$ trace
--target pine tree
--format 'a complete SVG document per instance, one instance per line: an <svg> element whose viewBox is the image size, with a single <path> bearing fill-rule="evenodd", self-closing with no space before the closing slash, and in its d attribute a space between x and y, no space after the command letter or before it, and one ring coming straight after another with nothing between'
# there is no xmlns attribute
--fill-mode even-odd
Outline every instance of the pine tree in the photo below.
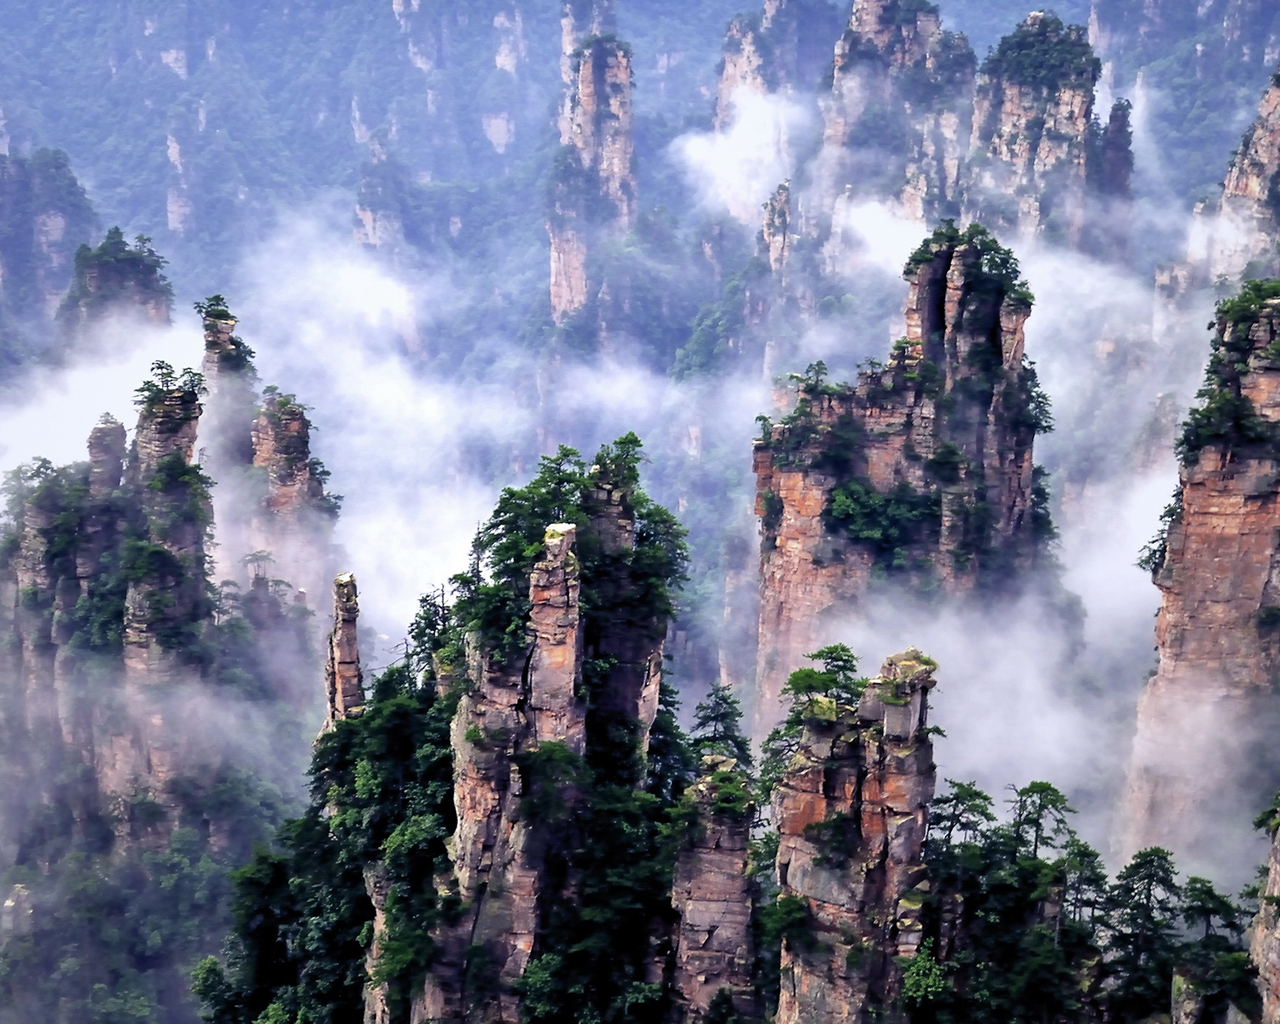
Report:
<svg viewBox="0 0 1280 1024"><path fill-rule="evenodd" d="M743 768L750 768L753 761L749 741L742 735L739 725L742 715L741 704L729 686L714 682L706 699L695 706L695 715L691 738L694 751L699 756L717 754L735 758Z"/></svg>

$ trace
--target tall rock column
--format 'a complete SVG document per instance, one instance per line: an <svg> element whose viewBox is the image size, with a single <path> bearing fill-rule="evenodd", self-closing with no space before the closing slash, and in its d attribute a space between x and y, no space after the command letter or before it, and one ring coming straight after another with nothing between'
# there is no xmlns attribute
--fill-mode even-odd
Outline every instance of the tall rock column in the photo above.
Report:
<svg viewBox="0 0 1280 1024"><path fill-rule="evenodd" d="M208 612L205 540L212 516L206 479L192 460L201 410L199 376L182 380L168 378L153 384L140 409L129 476L143 498L147 536L145 552L138 552L126 595L123 631L124 653L124 699L128 714L123 733L109 715L96 728L101 791L119 801L147 791L168 811L176 810L164 793L165 783L177 773L181 762L197 758L200 741L209 739L182 715L174 716L171 703L185 675L198 676L198 667L186 664L186 655ZM130 820L122 819L122 828L133 826Z"/></svg>
<svg viewBox="0 0 1280 1024"><path fill-rule="evenodd" d="M630 48L611 35L585 34L572 39L567 32L564 46L568 72L566 99L559 119L561 151L553 177L553 196L547 224L550 241L550 298L554 322L561 325L576 311L597 300L604 283L592 255L601 239L623 235L633 227L636 210L636 185L633 156ZM602 24L603 14L593 17L591 24Z"/></svg>
<svg viewBox="0 0 1280 1024"><path fill-rule="evenodd" d="M969 139L969 99L972 94L976 61L965 35L942 30L938 7L909 0L855 0L847 27L835 46L830 97L823 98L824 144L834 175L824 188L831 203L843 195L898 198L907 216L923 223L954 215L959 177ZM894 131L886 133L885 121L894 121Z"/></svg>
<svg viewBox="0 0 1280 1024"><path fill-rule="evenodd" d="M1179 486L1167 515L1167 532L1150 554L1162 601L1156 624L1158 669L1141 694L1119 842L1124 857L1153 844L1173 849L1186 869L1194 873L1248 871L1255 858L1246 841L1247 823L1280 784L1280 762L1272 742L1280 714L1274 683L1280 670L1280 390L1280 299L1267 297L1275 286L1249 285L1243 294L1219 305L1202 409L1193 410L1182 437Z"/></svg>
<svg viewBox="0 0 1280 1024"><path fill-rule="evenodd" d="M835 639L834 619L861 611L872 586L964 595L981 584L997 592L1014 590L1034 562L1044 525L1034 508L1033 441L1046 413L1033 370L1024 363L1024 327L1031 301L1012 255L978 226L962 234L948 223L923 244L907 265L906 337L896 343L885 368L863 371L853 385L830 385L816 375L802 380L795 410L755 443L754 460L762 535L756 730L765 730L780 714L779 696L790 670L808 653Z"/></svg>
<svg viewBox="0 0 1280 1024"><path fill-rule="evenodd" d="M1005 37L982 65L975 93L974 112L962 207L964 219L980 221L996 231L1013 230L1028 237L1038 235L1079 248L1085 239L1087 190L1092 143L1090 130L1095 88L1101 67L1081 26L1066 26L1050 13L1035 12L1012 34Z"/></svg>
<svg viewBox="0 0 1280 1024"><path fill-rule="evenodd" d="M773 794L773 811L780 838L776 869L783 896L801 899L808 910L808 923L785 938L782 951L782 984L776 1024L846 1024L894 1018L902 982L902 959L914 956L921 937L919 914L928 885L923 855L928 810L935 784L932 745L926 732L928 692L933 686L934 663L914 648L886 660L878 677L871 680L856 709L822 697L810 701L799 749Z"/></svg>
<svg viewBox="0 0 1280 1024"><path fill-rule="evenodd" d="M365 701L358 638L358 623L359 611L357 583L352 573L342 573L333 582L333 626L328 636L326 663L326 688L328 713L325 727L327 732L339 720L357 716L362 712Z"/></svg>
<svg viewBox="0 0 1280 1024"><path fill-rule="evenodd" d="M548 526L543 557L534 565L530 581L530 647L509 662L484 649L476 637L468 642L468 676L475 685L462 699L451 729L455 754L454 795L458 824L451 843L455 885L466 910L460 923L438 933L440 955L415 1009L415 1019L438 1021L485 1020L516 1024L520 1018L515 986L532 954L538 919L538 901L547 894L543 860L546 843L536 841L520 805L528 794L522 766L549 744L562 744L570 754L581 755L585 745L586 703L579 695L582 656L576 528L568 523Z"/></svg>
<svg viewBox="0 0 1280 1024"><path fill-rule="evenodd" d="M1261 1024L1278 1024L1280 1020L1280 905L1280 836L1273 821L1265 884L1260 895L1259 908L1250 928L1250 954L1252 962L1258 971L1257 986L1262 999Z"/></svg>
<svg viewBox="0 0 1280 1024"><path fill-rule="evenodd" d="M752 930L753 886L748 874L749 845L756 809L747 796L747 782L734 759L717 754L702 758L701 774L685 795L695 809L690 830L677 862L671 902L680 919L674 943L672 985L679 1024L698 1024L721 989L728 990L737 1011L748 1018L756 1017L753 984L754 940Z"/></svg>

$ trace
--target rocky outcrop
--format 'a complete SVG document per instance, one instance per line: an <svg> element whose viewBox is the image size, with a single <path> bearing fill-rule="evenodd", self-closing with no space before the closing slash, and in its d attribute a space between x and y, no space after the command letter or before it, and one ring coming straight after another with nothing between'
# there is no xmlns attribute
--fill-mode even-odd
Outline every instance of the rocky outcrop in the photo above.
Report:
<svg viewBox="0 0 1280 1024"><path fill-rule="evenodd" d="M9 226L0 245L0 294L5 312L19 320L42 321L52 318L71 282L78 248L96 233L96 217L84 191L72 173L66 153L41 148L28 156L0 156L0 207Z"/></svg>
<svg viewBox="0 0 1280 1024"><path fill-rule="evenodd" d="M558 325L598 297L605 284L591 255L600 239L625 234L633 225L636 212L636 181L633 166L631 83L631 50L611 34L598 34L593 30L608 26L612 9L599 8L586 20L571 15L575 5L567 3L564 44L567 91L559 119L561 151L553 177L551 207L547 221L550 244L550 294L553 319ZM591 33L577 34L584 27L594 28Z"/></svg>
<svg viewBox="0 0 1280 1024"><path fill-rule="evenodd" d="M748 796L749 780L739 771L735 760L718 754L703 757L700 776L685 794L693 809L689 831L678 858L671 902L679 918L673 952L672 992L676 1006L675 1019L682 1024L698 1024L721 989L728 990L736 1011L749 1019L757 1016L753 983L754 940L752 928L753 886L748 874L749 843L756 810Z"/></svg>
<svg viewBox="0 0 1280 1024"><path fill-rule="evenodd" d="M1033 565L1043 521L1035 509L1032 442L1048 411L1023 352L1023 327L1032 305L1012 255L979 227L962 234L948 224L925 242L907 266L906 336L895 345L887 366L862 372L854 385L828 385L815 367L801 383L795 410L755 444L756 510L762 522L757 728L773 720L789 669L830 639L830 618L857 613L872 587L885 584L955 596L985 585L1000 591Z"/></svg>
<svg viewBox="0 0 1280 1024"><path fill-rule="evenodd" d="M1038 235L1079 248L1084 240L1094 94L1101 68L1081 26L1066 26L1053 15L1036 11L1011 36L1006 36L982 66L975 94L973 125L964 189L963 218L977 220L998 231L1014 230L1029 237Z"/></svg>
<svg viewBox="0 0 1280 1024"><path fill-rule="evenodd" d="M333 582L333 625L328 637L325 675L327 702L326 732L338 721L360 715L365 703L358 637L358 624L359 610L357 585L353 573L342 573Z"/></svg>
<svg viewBox="0 0 1280 1024"><path fill-rule="evenodd" d="M430 974L414 1019L449 1021L476 1020L517 1022L520 1018L515 987L533 950L538 918L538 902L548 888L544 875L546 842L535 842L531 824L521 813L529 758L560 744L570 754L581 755L585 743L586 703L579 694L582 662L576 527L557 523L547 527L544 554L530 578L530 642L527 653L509 662L482 648L477 639L468 645L468 677L474 685L461 702L451 730L455 754L454 795L458 824L451 843L455 888L466 909L463 920L437 937L443 951L438 967ZM496 984L469 989L467 963L483 957L486 973Z"/></svg>
<svg viewBox="0 0 1280 1024"><path fill-rule="evenodd" d="M809 919L786 935L782 951L782 985L776 1021L780 1024L839 1024L874 1021L899 1009L903 966L915 954L921 938L920 911L929 888L922 854L929 806L935 785L932 745L925 730L934 663L913 648L884 662L879 676L870 681L856 708L825 698L814 698L804 710L805 725L799 748L773 795L773 813L780 837L776 868L783 897L802 900Z"/></svg>
<svg viewBox="0 0 1280 1024"><path fill-rule="evenodd" d="M1174 850L1190 872L1225 871L1222 828L1247 821L1280 782L1280 765L1270 741L1280 709L1273 686L1280 663L1280 546L1276 540L1280 519L1280 454L1275 441L1280 414L1280 302L1264 287L1250 286L1242 295L1219 306L1203 407L1193 411L1180 440L1181 470L1176 498L1164 515L1167 532L1148 550L1148 561L1162 598L1156 624L1158 668L1141 695L1122 820L1121 854L1156 845ZM1254 858L1241 846L1237 869L1243 873Z"/></svg>
<svg viewBox="0 0 1280 1024"><path fill-rule="evenodd" d="M717 98L714 125L718 132L732 123L736 98L747 94L788 93L813 89L831 60L831 41L840 31L839 17L834 6L824 0L767 0L760 15L738 15L728 26L723 47L723 59L717 83Z"/></svg>
<svg viewBox="0 0 1280 1024"><path fill-rule="evenodd" d="M1276 276L1280 271L1277 243L1280 239L1280 140L1280 83L1273 81L1261 99L1258 114L1235 152L1218 201L1198 205L1188 259L1196 282L1207 286L1224 278L1229 282L1237 282L1243 273L1250 277Z"/></svg>
<svg viewBox="0 0 1280 1024"><path fill-rule="evenodd" d="M73 335L112 315L133 314L153 323L166 324L171 323L172 288L163 272L165 261L152 247L149 239L140 236L132 246L126 241L120 228L113 226L97 249L83 244L76 251L72 284L58 309L57 318L63 329Z"/></svg>
<svg viewBox="0 0 1280 1024"><path fill-rule="evenodd" d="M855 0L847 28L836 44L830 97L824 100L824 152L830 156L831 176L825 188L829 203L850 187L857 195L898 198L906 214L923 223L954 215L961 167L969 134L969 109L976 60L964 35L943 30L937 6L901 0Z"/></svg>
<svg viewBox="0 0 1280 1024"><path fill-rule="evenodd" d="M1250 930L1250 958L1258 972L1257 985L1262 1001L1261 1021L1265 1024L1276 1024L1280 1019L1280 836L1272 824L1270 848L1266 868L1266 880L1260 895L1258 910Z"/></svg>

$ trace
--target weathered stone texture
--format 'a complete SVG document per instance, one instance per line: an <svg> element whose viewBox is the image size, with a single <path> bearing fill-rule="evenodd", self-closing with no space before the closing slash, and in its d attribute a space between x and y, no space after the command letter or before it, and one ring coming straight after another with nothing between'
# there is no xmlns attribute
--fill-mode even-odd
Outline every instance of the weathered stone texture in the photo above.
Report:
<svg viewBox="0 0 1280 1024"><path fill-rule="evenodd" d="M888 659L855 708L820 697L810 703L800 747L773 795L773 811L780 837L776 871L784 895L802 898L808 904L810 943L786 939L782 952L782 985L776 1024L845 1024L871 1021L897 1004L901 986L901 959L914 956L921 937L920 910L928 884L922 856L928 809L936 784L931 744L926 733L928 691L934 684L932 662L913 649Z"/></svg>
<svg viewBox="0 0 1280 1024"><path fill-rule="evenodd" d="M860 372L856 385L822 389L800 396L810 410L795 423L775 425L769 442L756 442L753 467L757 478L757 515L762 517L761 580L756 729L764 729L777 717L781 687L804 655L827 642L827 616L858 610L872 580L873 553L829 528L825 516L836 486L855 478L882 494L904 483L918 493L938 486L941 508L938 532L911 553L947 594L970 592L983 568L982 554L966 549L979 496L990 519L989 553L1008 555L1015 567L1027 565L1031 548L1032 452L1033 429L1025 422L1017 382L1022 369L1027 303L999 288L976 287L981 257L972 245L935 244L933 255L909 274L905 341L898 343L885 369ZM963 454L965 469L940 478L927 463L947 443ZM976 402L971 384L981 362L998 366L994 391ZM930 366L939 378L933 386L923 383Z"/></svg>
<svg viewBox="0 0 1280 1024"><path fill-rule="evenodd" d="M332 629L329 634L326 667L327 720L326 729L331 728L336 721L357 716L363 711L365 700L358 637L359 604L356 580L352 573L344 573L335 578L333 586L334 608Z"/></svg>
<svg viewBox="0 0 1280 1024"><path fill-rule="evenodd" d="M1267 444L1233 448L1222 442L1208 444L1180 472L1181 516L1168 530L1166 555L1154 578L1162 594L1156 625L1158 668L1141 695L1122 820L1121 853L1126 857L1145 846L1160 845L1178 852L1191 869L1203 872L1220 859L1220 827L1234 816L1244 820L1274 791L1280 771L1268 734L1280 712L1274 689L1280 666L1280 644L1276 632L1280 606L1280 462ZM1248 332L1247 368L1240 380L1240 393L1252 401L1255 412L1272 426L1280 421L1280 365L1263 351L1280 335L1280 301L1271 300ZM1217 328L1224 333L1237 330L1220 318Z"/></svg>
<svg viewBox="0 0 1280 1024"><path fill-rule="evenodd" d="M750 835L756 807L748 803L739 810L715 811L716 772L734 773L737 763L731 758L714 755L702 758L702 774L688 791L696 809L688 840L678 856L671 901L679 918L673 952L672 988L679 1024L697 1024L721 988L730 990L737 1011L748 1017L755 1016L753 977L754 946L752 928L753 888L747 873Z"/></svg>
<svg viewBox="0 0 1280 1024"><path fill-rule="evenodd" d="M1078 249L1084 240L1090 145L1090 129L1098 67L1067 76L1058 86L1030 85L1004 77L999 71L980 74L975 93L969 168L964 188L963 219L981 222L995 231L1014 230L1025 236L1048 235ZM1043 34L1048 45L1058 42L1059 32L1051 27L1045 12L1031 13L1022 27Z"/></svg>

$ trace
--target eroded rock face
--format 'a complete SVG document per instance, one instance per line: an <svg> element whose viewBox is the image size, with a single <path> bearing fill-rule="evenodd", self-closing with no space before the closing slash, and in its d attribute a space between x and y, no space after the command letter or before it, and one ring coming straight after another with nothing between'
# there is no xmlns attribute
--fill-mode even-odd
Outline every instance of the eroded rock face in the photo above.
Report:
<svg viewBox="0 0 1280 1024"><path fill-rule="evenodd" d="M862 372L853 386L803 385L796 411L754 446L757 510L762 522L757 729L764 729L777 716L779 695L790 671L831 637L828 617L857 612L875 578L895 578L907 586L937 587L951 595L972 591L989 567L1002 563L1016 572L1031 565L1035 544L1032 447L1035 430L1033 377L1024 365L1024 324L1031 306L1015 281L984 272L982 248L995 240L976 234L968 241L943 231L928 242L908 268L907 331L883 369ZM858 529L862 521L899 530L898 539L889 544L861 541L840 522ZM911 523L881 522L885 496L894 495L918 511ZM847 497L834 504L841 487Z"/></svg>
<svg viewBox="0 0 1280 1024"><path fill-rule="evenodd" d="M928 808L935 786L932 746L925 730L934 663L913 649L887 659L855 708L822 697L811 701L799 749L773 795L773 812L780 836L777 869L783 895L803 899L810 914L804 933L786 937L782 952L782 984L776 1024L842 1024L878 1020L881 1013L894 1014L901 991L903 959L914 956L921 937L919 914L927 884L923 854Z"/></svg>
<svg viewBox="0 0 1280 1024"><path fill-rule="evenodd" d="M636 183L633 159L630 49L610 34L598 34L611 20L611 8L595 8L585 20L573 14L574 5L566 5L564 48L567 90L559 118L562 153L553 180L553 200L546 226L550 237L550 293L553 318L558 325L596 296L605 285L590 258L600 238L625 234L633 225L636 212Z"/></svg>
<svg viewBox="0 0 1280 1024"><path fill-rule="evenodd" d="M736 800L729 789L735 779L746 780L735 772L738 763L732 758L716 755L702 758L701 775L689 790L696 809L686 843L678 856L671 902L679 918L673 953L672 989L677 1006L676 1019L683 1024L698 1024L720 989L728 989L738 1012L750 1018L756 1015L752 976L754 945L751 920L753 891L747 872L750 834L756 808L746 799Z"/></svg>
<svg viewBox="0 0 1280 1024"><path fill-rule="evenodd" d="M1121 852L1126 858L1140 848L1157 845L1174 850L1190 872L1205 873L1211 865L1226 871L1221 829L1245 826L1280 781L1280 767L1268 738L1280 711L1273 687L1280 667L1280 543L1276 540L1280 516L1279 460L1269 433L1280 419L1280 364L1267 349L1280 334L1280 300L1261 302L1253 314L1233 323L1220 311L1216 328L1227 355L1218 372L1228 375L1222 392L1238 395L1258 418L1252 437L1209 437L1183 460L1172 523L1153 579L1163 595L1156 623L1158 669L1141 696L1122 821ZM1240 863L1230 867L1244 871L1253 860L1240 841Z"/></svg>
<svg viewBox="0 0 1280 1024"><path fill-rule="evenodd" d="M530 584L532 638L529 652L506 662L472 641L468 650L468 676L475 685L460 703L450 736L455 753L454 796L458 825L450 844L457 892L468 909L457 926L440 931L441 956L414 1011L414 1020L518 1022L519 1012L515 987L532 953L538 917L538 901L547 885L543 878L546 843L533 843L529 824L519 812L525 784L518 761L548 743L560 743L579 755L585 742L586 702L577 695L582 663L576 528L568 523L548 526L544 555L534 567ZM497 985L478 991L467 990L467 962L480 950Z"/></svg>
<svg viewBox="0 0 1280 1024"><path fill-rule="evenodd" d="M975 90L973 125L963 207L963 219L979 221L996 231L1014 230L1026 236L1045 235L1079 249L1084 237L1091 138L1089 132L1100 63L1093 55L1083 31L1039 11L1030 15L1013 36L1052 55L1033 60L1020 48L994 54L984 65Z"/></svg>
<svg viewBox="0 0 1280 1024"><path fill-rule="evenodd" d="M1207 203L1197 207L1197 225L1193 233L1189 257L1198 281L1209 284L1224 276L1234 283L1248 267L1250 276L1273 276L1280 272L1280 258L1276 254L1276 242L1280 237L1280 221L1276 220L1280 202L1280 87L1274 80L1261 99L1257 117L1245 134L1228 170L1221 196L1216 203Z"/></svg>
<svg viewBox="0 0 1280 1024"><path fill-rule="evenodd" d="M942 30L938 8L902 0L855 0L848 25L836 45L830 98L824 101L824 149L832 158L836 171L827 188L832 200L850 186L855 193L897 196L906 214L924 222L953 214L968 137L975 57L964 35ZM906 140L882 138L885 114L905 132Z"/></svg>
<svg viewBox="0 0 1280 1024"><path fill-rule="evenodd" d="M326 661L326 688L328 712L325 729L331 729L336 721L357 716L363 711L365 700L358 639L359 606L356 579L352 573L342 573L333 582L333 626L328 637L328 649Z"/></svg>

